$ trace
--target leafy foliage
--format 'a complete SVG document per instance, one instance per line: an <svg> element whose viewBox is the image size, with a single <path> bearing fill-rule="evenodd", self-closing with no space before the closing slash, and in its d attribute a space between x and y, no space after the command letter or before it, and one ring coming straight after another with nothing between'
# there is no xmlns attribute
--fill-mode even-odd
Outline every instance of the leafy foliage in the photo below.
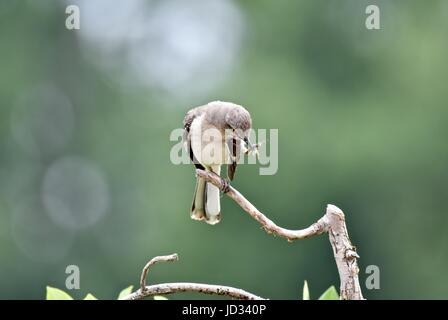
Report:
<svg viewBox="0 0 448 320"><path fill-rule="evenodd" d="M310 295L307 281L305 279L303 289L303 300L310 300Z"/></svg>
<svg viewBox="0 0 448 320"><path fill-rule="evenodd" d="M60 289L47 286L46 289L46 300L74 300L69 294L64 291ZM122 300L123 299L128 295L132 293L133 287L132 285L131 285L120 292L118 296L118 300ZM84 298L83 300L98 300L95 296L90 293L88 293ZM167 300L169 299L165 297L160 295L157 295L152 298L155 300Z"/></svg>
<svg viewBox="0 0 448 320"><path fill-rule="evenodd" d="M87 294L85 298L82 300L98 300L96 297L89 293L90 294Z"/></svg>
<svg viewBox="0 0 448 320"><path fill-rule="evenodd" d="M334 286L330 286L324 293L322 293L318 300L340 300L339 294ZM307 281L304 281L303 292L303 300L310 300L310 294L308 285Z"/></svg>
<svg viewBox="0 0 448 320"><path fill-rule="evenodd" d="M132 285L126 288L121 291L118 297L118 300L120 300L127 296L128 295L132 292L133 287Z"/></svg>
<svg viewBox="0 0 448 320"><path fill-rule="evenodd" d="M48 286L46 288L46 300L73 300L73 299L70 295L63 291L59 289Z"/></svg>
<svg viewBox="0 0 448 320"><path fill-rule="evenodd" d="M319 298L319 300L339 300L339 295L336 290L334 286L330 286Z"/></svg>

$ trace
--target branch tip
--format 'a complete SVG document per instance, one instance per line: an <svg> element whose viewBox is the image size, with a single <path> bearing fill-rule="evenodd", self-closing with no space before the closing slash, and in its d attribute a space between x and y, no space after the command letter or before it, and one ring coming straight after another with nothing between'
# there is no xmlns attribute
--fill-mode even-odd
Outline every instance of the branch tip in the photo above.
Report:
<svg viewBox="0 0 448 320"><path fill-rule="evenodd" d="M150 267L155 264L159 262L168 262L177 261L179 260L177 252L173 254L162 256L157 256L151 259L145 266L142 271L141 277L140 280L140 288L141 292L144 292L146 288L146 280Z"/></svg>
<svg viewBox="0 0 448 320"><path fill-rule="evenodd" d="M330 204L329 205L328 203L326 212L328 213L332 213L337 214L344 215L343 211L338 207L334 205Z"/></svg>

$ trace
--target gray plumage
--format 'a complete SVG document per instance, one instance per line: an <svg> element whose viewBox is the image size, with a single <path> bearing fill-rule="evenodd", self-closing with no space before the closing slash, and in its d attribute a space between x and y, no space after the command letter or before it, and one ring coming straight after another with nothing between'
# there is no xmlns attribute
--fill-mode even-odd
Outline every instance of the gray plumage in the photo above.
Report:
<svg viewBox="0 0 448 320"><path fill-rule="evenodd" d="M248 141L248 137L252 124L251 116L247 110L239 105L227 102L216 101L211 102L206 105L194 108L187 112L184 119L184 143L191 159L196 168L214 172L219 175L223 164L228 164L228 176L231 181L234 177L241 148ZM191 211L191 218L197 220L204 220L210 224L217 224L220 220L220 193L218 188L208 183L203 178L197 178L196 186Z"/></svg>

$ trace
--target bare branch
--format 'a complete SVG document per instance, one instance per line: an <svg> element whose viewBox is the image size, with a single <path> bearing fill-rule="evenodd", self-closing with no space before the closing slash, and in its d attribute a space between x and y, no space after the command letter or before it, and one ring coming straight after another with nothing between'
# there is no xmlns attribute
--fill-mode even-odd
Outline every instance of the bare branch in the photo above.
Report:
<svg viewBox="0 0 448 320"><path fill-rule="evenodd" d="M178 260L178 256L176 253L174 254L163 256L158 256L152 259L147 263L143 269L140 280L140 288L142 292L145 291L146 283L146 278L149 271L149 268L153 265L159 262L167 262L176 261Z"/></svg>
<svg viewBox="0 0 448 320"><path fill-rule="evenodd" d="M291 230L280 227L262 213L253 205L240 193L234 188L224 183L223 179L219 176L212 172L197 169L196 171L197 175L203 178L222 190L222 189L226 188L226 194L242 207L245 211L261 224L267 233L276 235L285 238L289 241L303 239L326 232L327 223L325 223L324 218L319 219L318 221L307 228L299 230Z"/></svg>
<svg viewBox="0 0 448 320"><path fill-rule="evenodd" d="M145 297L162 294L169 294L185 292L193 292L212 295L226 296L234 299L245 300L265 300L265 299L241 289L231 287L227 286L196 283L164 283L166 284L161 284L146 286L144 291L139 290L123 298L125 300L137 300L144 299Z"/></svg>
<svg viewBox="0 0 448 320"><path fill-rule="evenodd" d="M346 227L344 213L337 207L333 205L328 205L325 215L315 223L305 229L297 230L291 230L279 227L262 213L241 194L227 183L219 176L211 172L197 169L196 174L219 188L237 203L251 216L260 223L267 233L274 234L287 239L289 241L304 239L324 232L328 232L333 251L340 277L340 293L341 299L354 300L362 300L363 298L359 282L358 275L359 269L357 263L358 254L356 252L356 248L351 244Z"/></svg>
<svg viewBox="0 0 448 320"><path fill-rule="evenodd" d="M265 300L265 299L241 289L226 286L195 283L188 283L184 282L178 283L168 283L146 286L146 278L151 266L159 262L178 261L178 254L170 254L172 255L158 256L150 260L143 269L140 280L140 289L121 299L124 300L139 300L149 296L164 294L170 294L184 292L194 292L213 295L227 296L235 299L244 300Z"/></svg>
<svg viewBox="0 0 448 320"><path fill-rule="evenodd" d="M364 300L361 290L358 276L359 270L357 262L358 255L355 246L353 246L349 238L345 222L345 215L339 208L333 205L328 205L325 216L329 227L328 228L329 239L332 246L340 278L340 293L341 299L348 300Z"/></svg>

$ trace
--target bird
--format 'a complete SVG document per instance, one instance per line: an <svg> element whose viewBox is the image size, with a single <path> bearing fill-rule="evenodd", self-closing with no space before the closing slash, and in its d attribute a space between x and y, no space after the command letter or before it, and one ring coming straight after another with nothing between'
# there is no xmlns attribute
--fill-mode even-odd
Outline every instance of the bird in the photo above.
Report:
<svg viewBox="0 0 448 320"><path fill-rule="evenodd" d="M183 143L196 169L200 169L220 175L222 165L227 165L227 177L231 182L234 178L240 155L242 150L249 150L252 146L249 137L252 121L250 113L242 106L230 102L214 101L204 105L193 108L186 113L183 123ZM204 178L197 177L190 215L193 220L202 220L211 225L219 223L221 219L220 194L220 189L210 183L206 182ZM227 185L229 180L223 180Z"/></svg>

